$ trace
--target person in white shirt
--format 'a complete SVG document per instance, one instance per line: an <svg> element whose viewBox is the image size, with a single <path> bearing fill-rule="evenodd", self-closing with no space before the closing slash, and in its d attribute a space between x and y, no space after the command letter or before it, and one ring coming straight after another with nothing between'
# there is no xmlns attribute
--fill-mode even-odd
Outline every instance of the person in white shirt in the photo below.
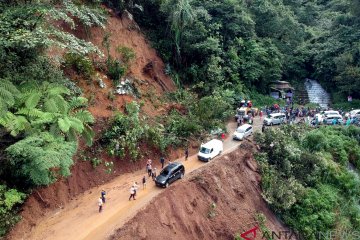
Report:
<svg viewBox="0 0 360 240"><path fill-rule="evenodd" d="M98 199L99 213L102 212L103 201L101 197Z"/></svg>
<svg viewBox="0 0 360 240"><path fill-rule="evenodd" d="M130 189L130 194L129 201L130 201L132 197L134 201L135 199L136 201L135 197L136 191L134 186L133 185Z"/></svg>

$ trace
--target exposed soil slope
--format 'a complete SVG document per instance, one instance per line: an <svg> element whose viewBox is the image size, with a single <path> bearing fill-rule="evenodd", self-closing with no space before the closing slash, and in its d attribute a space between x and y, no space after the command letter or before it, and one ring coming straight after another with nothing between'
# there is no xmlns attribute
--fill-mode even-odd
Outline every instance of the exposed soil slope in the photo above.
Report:
<svg viewBox="0 0 360 240"><path fill-rule="evenodd" d="M286 230L269 209L266 203L262 198L259 183L260 177L258 173L251 170L249 166L254 169L256 163L248 153L253 147L249 144L243 144L241 148L210 163L204 167L193 172L183 181L179 181L154 199L150 204L115 233L110 239L185 239L234 239L235 233L242 233L258 225L255 215L262 212L267 218L267 227L271 230L277 232ZM257 240L263 235L257 230ZM212 210L211 206L213 203L217 206ZM213 217L209 216L214 213Z"/></svg>
<svg viewBox="0 0 360 240"><path fill-rule="evenodd" d="M144 166L144 161L149 157L154 159L158 159L160 154L147 146L146 143L142 143L141 148L144 153L144 160L132 163L127 159L122 159L109 157L105 151L97 152L101 148L96 144L90 150L81 145L75 159L76 163L71 170L71 176L66 179L62 179L55 183L47 187L37 189L30 195L24 205L21 213L22 219L11 231L8 238L13 239L20 239L28 233L37 225L40 219L50 212L63 209L70 201L75 199L82 193L91 188L101 185L122 174L129 172L133 172ZM118 46L125 46L133 49L136 54L136 59L132 62L127 76L136 79L136 83L139 90L143 95L142 99L145 103L143 110L152 116L162 114L167 107L156 108L153 103L145 94L149 93L153 100L160 96L165 92L174 90L175 86L170 78L164 74L164 64L155 51L148 43L144 36L138 29L136 24L129 15L125 15L121 18L116 16L109 10L110 15L105 29L97 28L92 28L88 39L84 29L79 28L74 35L92 42L105 52L102 43L105 32L111 32L110 43L110 54L114 57L118 57L118 53L114 50ZM106 88L101 89L96 78L91 82L87 81L71 73L70 75L83 91L86 97L90 99L90 105L89 109L96 119L94 129L98 138L100 133L108 124L109 117L113 115L115 110L123 110L125 103L132 101L134 97L126 95L115 95L113 102L108 98L109 92L114 90L113 83L104 74L100 74L106 84ZM114 173L109 175L105 173L103 164L94 169L89 161L83 162L83 155L100 158L105 161L114 161ZM175 160L183 152L175 150L167 155ZM59 55L63 54L63 51L54 49L48 53L55 58ZM148 63L152 63L151 68L146 71L142 71Z"/></svg>
<svg viewBox="0 0 360 240"><path fill-rule="evenodd" d="M146 113L152 116L156 115L157 110L153 102L165 92L174 91L176 88L172 80L164 71L165 65L161 59L157 54L156 50L152 48L147 40L130 14L126 10L120 18L111 11L108 8L109 16L107 20L107 24L105 28L97 27L90 29L90 33L86 33L85 28L78 27L73 33L78 37L91 42L99 48L105 55L105 57L93 56L96 62L104 62L107 57L107 51L103 44L105 34L109 34L110 55L115 59L120 59L121 55L116 49L119 47L127 47L133 50L136 55L135 59L130 62L128 71L122 80L127 78L131 79L145 102L144 109ZM114 83L103 74L99 74L107 86L101 90L96 78L91 84L78 78L78 83L86 95L94 100L89 109L95 117L106 117L113 116L113 109L121 110L126 103L132 101L134 97L127 95L115 95L114 101L108 100L109 93L115 89ZM66 25L62 27L70 31Z"/></svg>

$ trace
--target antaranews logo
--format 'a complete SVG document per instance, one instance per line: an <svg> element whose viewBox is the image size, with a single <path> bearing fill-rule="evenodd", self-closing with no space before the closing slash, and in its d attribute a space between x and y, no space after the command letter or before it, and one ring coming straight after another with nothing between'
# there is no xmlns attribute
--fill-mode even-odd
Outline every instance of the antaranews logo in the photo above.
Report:
<svg viewBox="0 0 360 240"><path fill-rule="evenodd" d="M360 239L360 231L330 231L332 230L321 232L316 232L308 234L303 234L299 232L290 230L291 231L279 231L277 232L273 231L261 232L259 226L255 226L241 234L240 237L245 240L256 240L261 239L268 240L266 239L281 240L306 240L310 239L323 240L342 239L340 240Z"/></svg>

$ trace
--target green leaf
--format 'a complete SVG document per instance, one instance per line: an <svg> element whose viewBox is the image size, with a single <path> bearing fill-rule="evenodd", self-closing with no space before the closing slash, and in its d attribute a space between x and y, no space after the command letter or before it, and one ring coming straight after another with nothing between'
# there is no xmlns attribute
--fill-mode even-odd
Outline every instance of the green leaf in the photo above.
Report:
<svg viewBox="0 0 360 240"><path fill-rule="evenodd" d="M30 109L35 108L38 104L40 100L42 95L41 94L40 92L34 92L30 95L29 95L25 102L25 106Z"/></svg>
<svg viewBox="0 0 360 240"><path fill-rule="evenodd" d="M70 120L66 117L62 118L59 118L58 121L58 125L61 131L65 133L67 133L69 130L71 126L71 124Z"/></svg>

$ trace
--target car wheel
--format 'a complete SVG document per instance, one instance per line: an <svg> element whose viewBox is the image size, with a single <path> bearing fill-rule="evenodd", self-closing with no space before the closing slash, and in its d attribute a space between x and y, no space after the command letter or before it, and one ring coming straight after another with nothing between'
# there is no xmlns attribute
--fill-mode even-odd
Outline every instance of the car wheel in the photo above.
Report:
<svg viewBox="0 0 360 240"><path fill-rule="evenodd" d="M166 181L165 187L168 188L169 187L169 183L167 182Z"/></svg>
<svg viewBox="0 0 360 240"><path fill-rule="evenodd" d="M221 152L220 150L218 155L221 155L222 154L222 150Z"/></svg>
<svg viewBox="0 0 360 240"><path fill-rule="evenodd" d="M180 178L181 180L184 176L184 173L181 173Z"/></svg>
<svg viewBox="0 0 360 240"><path fill-rule="evenodd" d="M212 160L212 158L208 158L208 162Z"/></svg>
<svg viewBox="0 0 360 240"><path fill-rule="evenodd" d="M270 126L273 126L273 123L271 121Z"/></svg>

